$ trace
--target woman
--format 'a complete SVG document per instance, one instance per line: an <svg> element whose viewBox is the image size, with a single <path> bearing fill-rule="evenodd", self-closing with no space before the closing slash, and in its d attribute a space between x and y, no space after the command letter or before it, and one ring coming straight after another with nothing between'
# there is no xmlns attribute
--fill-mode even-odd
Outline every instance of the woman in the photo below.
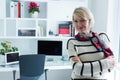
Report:
<svg viewBox="0 0 120 80"><path fill-rule="evenodd" d="M71 76L72 80L107 80L107 78L103 77L107 74L106 73L110 72L110 70L114 68L115 64L115 59L111 50L105 39L104 39L96 33L95 34L92 30L92 27L94 23L94 19L93 15L90 10L84 7L78 7L80 8L76 8L73 13L73 18L72 18L75 29L78 33L76 34L74 38L70 38L67 43L67 46L69 57L73 64L73 69L72 74ZM103 33L102 35L104 35Z"/></svg>

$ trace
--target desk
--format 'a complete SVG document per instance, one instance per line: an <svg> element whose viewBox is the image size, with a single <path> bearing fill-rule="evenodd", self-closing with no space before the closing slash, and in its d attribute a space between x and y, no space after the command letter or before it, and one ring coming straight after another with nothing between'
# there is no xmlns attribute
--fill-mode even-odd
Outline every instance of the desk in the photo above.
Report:
<svg viewBox="0 0 120 80"><path fill-rule="evenodd" d="M50 61L52 62L45 62L45 69L51 70L60 69L72 69L72 66L70 62L68 61L56 61L58 62L54 61ZM16 65L12 65L0 66L0 72L11 71L15 70L18 71L19 71L19 64L14 64Z"/></svg>
<svg viewBox="0 0 120 80"><path fill-rule="evenodd" d="M59 61L57 62L45 62L45 69L49 70L47 72L47 74L48 80L59 80L58 77L63 78L67 77L66 78L68 77L69 78L71 74L71 71L70 71L72 68L71 64L69 63L71 62L65 61ZM7 79L6 78L2 80L14 80L12 79L14 78L13 71L17 71L16 76L16 78L19 78L19 65L10 65L6 66L0 66L0 70L1 74L7 72L5 73L9 73L8 76L6 75L1 78L4 78L6 76L9 78ZM65 73L63 73L64 70ZM65 77L63 76L66 75ZM10 73L11 71L11 75ZM67 72L67 76L66 74ZM63 80L62 78L61 80ZM68 80L67 78L66 80ZM61 74L62 73L64 74ZM55 76L56 75L58 76Z"/></svg>

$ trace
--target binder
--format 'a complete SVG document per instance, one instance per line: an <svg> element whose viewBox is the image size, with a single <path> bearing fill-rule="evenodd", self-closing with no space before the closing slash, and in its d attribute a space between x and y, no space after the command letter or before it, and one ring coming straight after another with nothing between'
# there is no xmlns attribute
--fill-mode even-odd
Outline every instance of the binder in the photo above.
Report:
<svg viewBox="0 0 120 80"><path fill-rule="evenodd" d="M14 9L15 5L14 7L14 2L12 1L10 1L10 17L13 18L14 18Z"/></svg>
<svg viewBox="0 0 120 80"><path fill-rule="evenodd" d="M21 4L21 18L24 18L24 5L25 7L24 2L20 2Z"/></svg>
<svg viewBox="0 0 120 80"><path fill-rule="evenodd" d="M14 2L14 18L18 18L18 2Z"/></svg>

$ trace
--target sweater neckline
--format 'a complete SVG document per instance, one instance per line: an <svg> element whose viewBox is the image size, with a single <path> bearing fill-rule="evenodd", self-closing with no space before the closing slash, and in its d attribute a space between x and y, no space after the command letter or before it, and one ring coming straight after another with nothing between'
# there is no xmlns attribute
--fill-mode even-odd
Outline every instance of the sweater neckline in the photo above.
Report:
<svg viewBox="0 0 120 80"><path fill-rule="evenodd" d="M84 41L89 40L90 37L94 37L93 36L92 32L88 34L83 33L79 33L76 35L75 36L76 39L80 41L83 41L86 40Z"/></svg>

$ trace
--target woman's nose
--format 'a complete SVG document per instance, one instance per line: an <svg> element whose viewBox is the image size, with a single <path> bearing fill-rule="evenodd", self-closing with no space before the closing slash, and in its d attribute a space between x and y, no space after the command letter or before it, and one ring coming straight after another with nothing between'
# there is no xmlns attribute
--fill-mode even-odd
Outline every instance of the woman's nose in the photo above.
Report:
<svg viewBox="0 0 120 80"><path fill-rule="evenodd" d="M78 22L77 25L80 26L81 26L81 22Z"/></svg>

